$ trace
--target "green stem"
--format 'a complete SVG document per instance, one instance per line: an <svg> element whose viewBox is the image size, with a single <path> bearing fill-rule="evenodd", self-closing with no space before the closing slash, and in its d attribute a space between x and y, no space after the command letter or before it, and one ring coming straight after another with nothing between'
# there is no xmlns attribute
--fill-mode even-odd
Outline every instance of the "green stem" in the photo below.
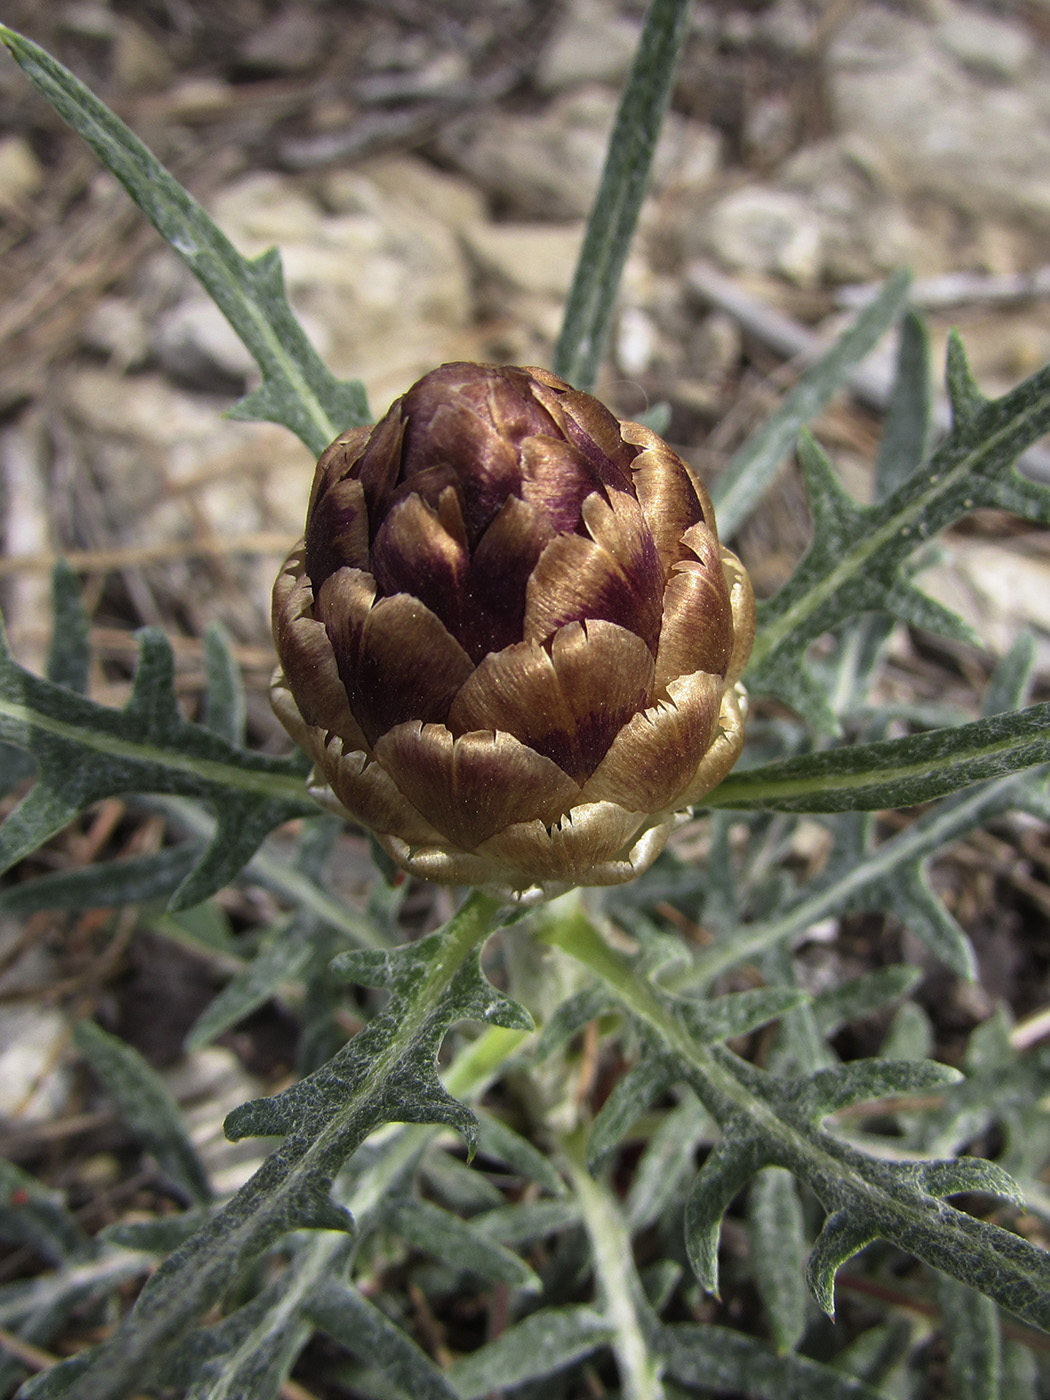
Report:
<svg viewBox="0 0 1050 1400"><path fill-rule="evenodd" d="M640 978L631 959L612 947L601 935L581 909L572 915L549 925L539 933L542 940L565 951L596 973L628 1011L650 1027L683 1064L683 1079L691 1079L699 1096L720 1125L736 1110L760 1124L773 1141L780 1141L787 1132L798 1141L791 1144L796 1153L811 1156L814 1145L788 1129L776 1116L772 1108L754 1095L709 1048L697 1042L647 980ZM822 1173L826 1175L829 1164L821 1162Z"/></svg>
<svg viewBox="0 0 1050 1400"><path fill-rule="evenodd" d="M974 1284L974 1257L981 1259L980 1289L1026 1322L1050 1331L1046 1258L1009 1231L951 1208L909 1184L903 1174L895 1181L868 1156L823 1132L791 1109L759 1090L776 1083L723 1048L698 1042L656 987L639 976L631 960L608 945L580 911L575 916L553 923L540 935L547 943L565 950L598 975L630 1013L648 1025L682 1064L682 1079L688 1081L727 1134L749 1136L764 1162L784 1166L812 1188L832 1218L844 1211L858 1224L858 1238L884 1238L963 1282Z"/></svg>
<svg viewBox="0 0 1050 1400"><path fill-rule="evenodd" d="M732 1069L732 1056L697 1041L664 998L660 996L649 981L639 976L632 959L612 947L581 910L571 918L549 926L539 934L543 941L563 949L597 974L628 1011L651 1028L683 1065L683 1079L690 1079L708 1110L722 1126L733 1112L745 1114L770 1142L782 1147L785 1160L808 1163L810 1181L841 1176L848 1168L813 1141L782 1120L771 1105L755 1095ZM858 1188L867 1191L868 1183L858 1182Z"/></svg>
<svg viewBox="0 0 1050 1400"><path fill-rule="evenodd" d="M729 1059L697 1041L646 979L640 978L631 959L609 945L582 911L570 918L548 926L540 935L546 943L560 947L595 972L629 1012L650 1027L683 1064L683 1079L690 1079L709 1112L723 1127L732 1114L743 1114L769 1142L778 1146L777 1158L792 1162L793 1168L812 1183L841 1177L851 1171L841 1160L824 1151L820 1145L782 1120L770 1104L757 1097L733 1071ZM858 1192L870 1192L870 1184L858 1179L854 1184Z"/></svg>
<svg viewBox="0 0 1050 1400"><path fill-rule="evenodd" d="M410 1056L469 955L512 910L504 902L474 890L445 927L441 953L430 966L407 1013L393 1028L388 1039L376 1046L365 1081L352 1091L324 1128L309 1142L292 1133L226 1206L161 1266L112 1340L103 1346L70 1382L79 1400L125 1400L145 1383L261 1253L302 1220L304 1201L315 1200L324 1224L336 1224L338 1211L322 1214L328 1196L317 1197L365 1136L379 1123L386 1082Z"/></svg>
<svg viewBox="0 0 1050 1400"><path fill-rule="evenodd" d="M226 1357L225 1374L239 1380L250 1365L251 1359L281 1322L306 1315L310 1301L316 1298L327 1281L346 1273L347 1237L333 1231L319 1231L306 1236L285 1273L282 1296L275 1308L258 1316L254 1326L239 1341L234 1352ZM371 1217L388 1196L393 1184L404 1176L444 1129L433 1124L391 1124L370 1137L370 1145L386 1144L378 1160L352 1180L348 1171L336 1190L337 1196L344 1197L362 1235L366 1231ZM527 1037L527 1033L491 1026L459 1054L442 1079L450 1092L465 1102L476 1101L506 1061ZM305 1345L312 1327L305 1323L300 1342Z"/></svg>
<svg viewBox="0 0 1050 1400"><path fill-rule="evenodd" d="M618 1362L624 1400L664 1400L665 1392L660 1375L661 1368L648 1343L638 1305L642 1290L634 1265L630 1235L617 1204L606 1186L590 1175L585 1162L586 1129L580 1128L562 1140L562 1155L593 1250L596 1275L607 1323L616 1330L612 1345Z"/></svg>
<svg viewBox="0 0 1050 1400"><path fill-rule="evenodd" d="M488 1027L475 1041L461 1051L443 1078L446 1088L455 1097L468 1101L478 1098L502 1069L508 1060L530 1037L529 1032L496 1026Z"/></svg>

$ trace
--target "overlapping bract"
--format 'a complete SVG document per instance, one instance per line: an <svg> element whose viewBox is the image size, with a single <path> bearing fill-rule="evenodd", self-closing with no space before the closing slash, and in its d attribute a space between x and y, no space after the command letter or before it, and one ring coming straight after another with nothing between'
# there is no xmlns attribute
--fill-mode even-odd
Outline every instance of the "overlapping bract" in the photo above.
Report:
<svg viewBox="0 0 1050 1400"><path fill-rule="evenodd" d="M659 854L679 812L699 800L726 775L741 750L746 701L738 680L753 641L754 607L750 583L738 559L718 542L709 496L690 469L657 435L635 423L617 421L598 401L544 370L459 363L433 370L404 395L374 428L353 429L336 440L318 461L304 539L288 558L275 586L273 620L280 667L271 693L277 715L315 761L316 795L369 828L401 867L424 878L494 887L519 897L634 878Z"/></svg>

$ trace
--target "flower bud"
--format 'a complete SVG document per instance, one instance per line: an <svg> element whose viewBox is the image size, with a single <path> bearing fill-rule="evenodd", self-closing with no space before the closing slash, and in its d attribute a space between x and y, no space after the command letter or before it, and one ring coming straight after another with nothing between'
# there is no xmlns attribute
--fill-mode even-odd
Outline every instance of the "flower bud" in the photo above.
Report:
<svg viewBox="0 0 1050 1400"><path fill-rule="evenodd" d="M661 850L677 816L723 779L741 751L746 698L738 681L753 642L755 605L746 570L718 541L710 498L690 468L653 431L618 420L595 399L543 370L455 362L425 375L376 425L343 433L318 460L303 540L288 558L274 588L273 625L280 666L271 693L276 714L315 761L315 796L365 826L403 869L428 879L492 887L519 899L557 893L574 885L620 883L642 872Z"/></svg>

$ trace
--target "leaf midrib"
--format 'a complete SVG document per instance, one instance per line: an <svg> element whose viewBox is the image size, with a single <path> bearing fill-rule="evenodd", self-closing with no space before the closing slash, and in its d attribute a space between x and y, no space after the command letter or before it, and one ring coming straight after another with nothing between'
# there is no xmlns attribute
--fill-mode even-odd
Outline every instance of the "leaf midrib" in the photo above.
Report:
<svg viewBox="0 0 1050 1400"><path fill-rule="evenodd" d="M764 624L756 636L749 669L755 669L775 653L804 622L864 568L889 542L893 536L911 528L934 502L991 455L1006 436L1016 434L1046 403L1045 393L1017 415L1011 415L999 428L984 436L979 444L965 453L953 467L931 471L937 457L924 469L931 478L927 487L902 508L894 510L892 498L887 504L885 519L855 545L851 551L779 616ZM873 514L882 510L878 507L869 508ZM944 450L950 450L950 443L946 443Z"/></svg>
<svg viewBox="0 0 1050 1400"><path fill-rule="evenodd" d="M40 731L108 757L136 764L149 764L182 774L191 775L210 785L247 792L264 797L298 802L307 811L310 806L303 779L294 775L263 773L211 758L197 757L138 741L124 739L61 720L0 696L0 718L8 718L26 729Z"/></svg>

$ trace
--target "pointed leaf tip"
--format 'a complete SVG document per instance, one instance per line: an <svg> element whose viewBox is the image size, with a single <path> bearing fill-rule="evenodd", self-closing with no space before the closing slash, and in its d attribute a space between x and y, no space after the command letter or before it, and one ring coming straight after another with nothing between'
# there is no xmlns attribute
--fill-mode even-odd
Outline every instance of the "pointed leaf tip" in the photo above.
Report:
<svg viewBox="0 0 1050 1400"><path fill-rule="evenodd" d="M866 511L849 494L841 482L827 453L808 429L802 429L797 446L797 460L804 479L809 507L815 532L825 536L829 533L846 533L856 530Z"/></svg>
<svg viewBox="0 0 1050 1400"><path fill-rule="evenodd" d="M1025 1194L1015 1179L998 1164L982 1158L963 1157L941 1161L931 1161L923 1164L920 1173L922 1188L931 1195L942 1198L961 1193L978 1192L999 1197L1024 1210L1028 1207Z"/></svg>
<svg viewBox="0 0 1050 1400"><path fill-rule="evenodd" d="M231 1142L237 1142L248 1137L284 1136L293 1129L294 1124L289 1115L276 1101L264 1098L247 1102L234 1109L226 1116L223 1126L224 1135Z"/></svg>
<svg viewBox="0 0 1050 1400"><path fill-rule="evenodd" d="M925 1092L958 1083L963 1077L957 1069L935 1061L887 1060L873 1058L848 1062L818 1071L798 1082L794 1097L798 1110L815 1126L833 1113L855 1104Z"/></svg>
<svg viewBox="0 0 1050 1400"><path fill-rule="evenodd" d="M954 429L963 429L988 401L979 388L972 374L964 344L958 332L953 328L948 336L946 367L946 385L951 404Z"/></svg>
<svg viewBox="0 0 1050 1400"><path fill-rule="evenodd" d="M90 662L89 623L84 611L79 580L65 559L58 559L52 574L52 609L53 613L52 634L46 669L47 678L53 683L80 694L86 694Z"/></svg>
<svg viewBox="0 0 1050 1400"><path fill-rule="evenodd" d="M306 1192L301 1200L292 1206L296 1216L296 1226L300 1228L335 1231L355 1236L357 1229L357 1224L350 1210L336 1203L328 1193L328 1183L319 1183L319 1189Z"/></svg>
<svg viewBox="0 0 1050 1400"><path fill-rule="evenodd" d="M725 1138L710 1152L695 1181L686 1204L685 1232L688 1257L699 1282L713 1296L718 1297L718 1248L722 1218L732 1201L756 1172L769 1163L767 1145L750 1135L742 1123L740 1135L733 1133L731 1123L723 1123Z"/></svg>
<svg viewBox="0 0 1050 1400"><path fill-rule="evenodd" d="M835 1317L835 1277L839 1268L875 1238L876 1233L853 1219L852 1212L839 1211L828 1216L811 1252L806 1271L806 1279L812 1295L820 1308L832 1321Z"/></svg>

